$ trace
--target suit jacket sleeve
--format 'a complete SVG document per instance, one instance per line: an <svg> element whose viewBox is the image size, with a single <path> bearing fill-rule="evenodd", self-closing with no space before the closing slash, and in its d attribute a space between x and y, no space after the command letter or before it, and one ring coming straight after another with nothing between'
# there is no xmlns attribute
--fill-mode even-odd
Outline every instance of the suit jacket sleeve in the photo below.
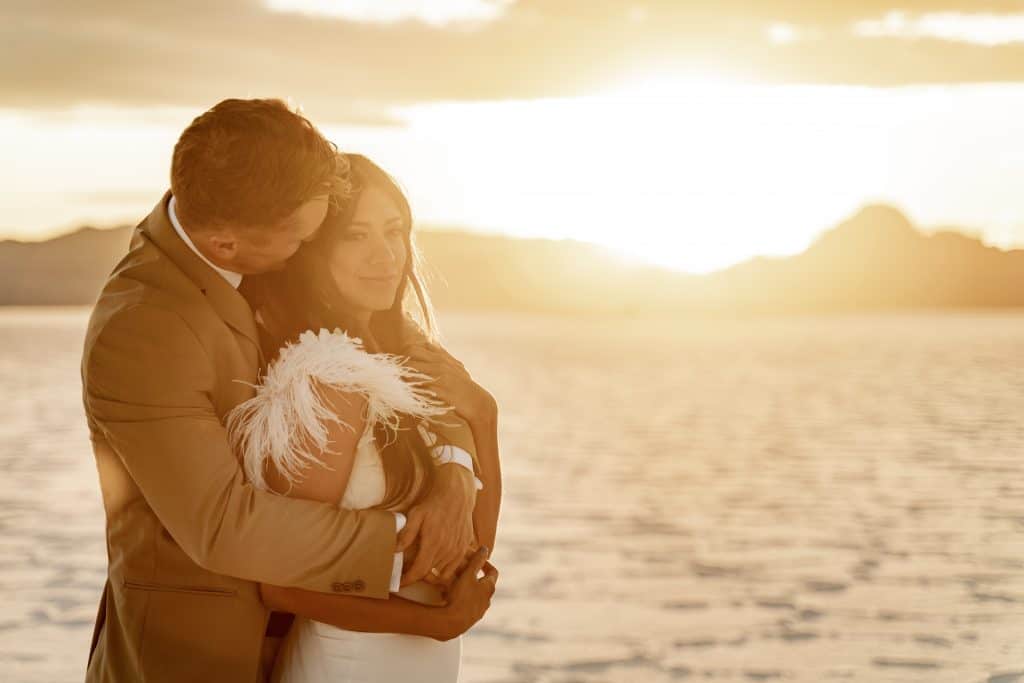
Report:
<svg viewBox="0 0 1024 683"><path fill-rule="evenodd" d="M325 503L288 498L255 489L245 479L211 399L218 380L213 363L197 337L178 314L147 304L135 304L114 314L95 335L83 362L84 402L93 428L99 430L118 454L149 506L182 549L199 565L211 571L260 582L331 593L333 582L364 581L364 596L387 598L396 540L394 515L382 510L348 511Z"/></svg>

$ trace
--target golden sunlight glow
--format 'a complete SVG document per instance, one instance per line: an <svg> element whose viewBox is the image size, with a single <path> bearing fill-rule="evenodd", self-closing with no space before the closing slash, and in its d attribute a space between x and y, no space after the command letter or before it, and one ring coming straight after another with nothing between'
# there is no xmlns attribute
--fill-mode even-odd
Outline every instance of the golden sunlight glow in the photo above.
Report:
<svg viewBox="0 0 1024 683"><path fill-rule="evenodd" d="M742 80L735 75L721 69L702 66L691 66L686 68L672 67L638 69L624 73L620 77L608 79L608 86L595 92L596 96L626 98L661 96L681 96L702 89L706 91L739 84Z"/></svg>
<svg viewBox="0 0 1024 683"><path fill-rule="evenodd" d="M766 32L771 42L778 44L788 44L796 41L799 36L799 30L794 24L784 23L771 23L767 28Z"/></svg>
<svg viewBox="0 0 1024 683"><path fill-rule="evenodd" d="M419 0L390 0L383 2L376 0L266 0L266 6L274 12L294 13L359 22L386 24L409 20L415 20L437 27L457 22L488 22L500 18L506 9L514 0L433 0L426 2Z"/></svg>
<svg viewBox="0 0 1024 683"><path fill-rule="evenodd" d="M333 125L315 110L307 113L343 150L364 152L398 177L409 193L419 225L497 232L518 237L566 238L603 244L622 256L693 272L714 270L759 255L798 253L823 231L870 203L892 203L922 226L950 225L978 229L988 242L1008 246L1024 240L1019 179L1024 173L1024 86L1006 84L880 89L868 87L763 85L733 81L719 73L693 71L683 76L637 74L592 97L440 103L399 108L391 113L403 126ZM86 108L45 116L0 111L0 145L20 163L0 172L4 237L41 237L87 224L135 223L166 189L169 154L180 131L196 113L192 109L142 110ZM997 161L999 173L978 173Z"/></svg>
<svg viewBox="0 0 1024 683"><path fill-rule="evenodd" d="M828 98L816 97L814 88L775 88L734 84L708 74L680 79L643 78L592 97L480 104L433 105L405 110L411 129L424 137L462 141L444 150L446 168L454 164L486 174L487 181L461 197L467 223L504 229L513 222L519 234L586 239L612 248L623 255L693 272L707 272L743 259L747 254L790 254L805 247L814 230L856 208L864 199L863 188L872 171L870 117L856 110L863 105L855 88L835 88ZM866 120L867 128L828 125L828 121Z"/></svg>
<svg viewBox="0 0 1024 683"><path fill-rule="evenodd" d="M1024 90L966 86L955 93L943 88L918 88L893 91L851 86L772 86L733 82L715 72L694 72L675 78L662 74L635 78L592 97L480 103L447 103L402 109L410 138L431 143L428 148L395 150L395 163L403 163L421 217L445 215L449 222L524 236L583 239L608 246L622 255L692 272L708 272L757 255L784 255L800 252L819 234L870 202L892 202L916 218L963 216L965 225L979 224L969 216L986 213L985 230L998 232L1019 218L1013 209L995 217L992 206L1021 206L1011 179L980 181L970 173L997 152L1009 167L1024 168L1024 153L1012 142L1024 127L1016 113L1024 106ZM970 142L953 136L966 119L977 123ZM457 179L456 168L472 169Z"/></svg>

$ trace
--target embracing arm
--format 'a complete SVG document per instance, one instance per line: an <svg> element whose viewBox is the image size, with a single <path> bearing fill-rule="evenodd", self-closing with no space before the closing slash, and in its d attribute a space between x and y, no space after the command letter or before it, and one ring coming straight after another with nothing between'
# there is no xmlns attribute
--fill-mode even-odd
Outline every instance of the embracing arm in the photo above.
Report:
<svg viewBox="0 0 1024 683"><path fill-rule="evenodd" d="M498 577L498 570L487 561L488 553L481 548L470 559L464 570L456 579L448 592L448 604L438 607L423 606L395 596L386 601L369 601L356 597L325 595L298 589L282 589L265 585L260 586L261 597L266 605L274 609L288 611L347 630L377 633L398 633L423 636L441 640L448 640L462 634L482 618L490 606ZM482 570L484 576L476 578Z"/></svg>
<svg viewBox="0 0 1024 683"><path fill-rule="evenodd" d="M439 518L448 515L447 527L453 527L464 516L469 529L466 543L446 562L439 562L436 555L421 552L403 580L405 584L425 577L431 566L443 567L438 578L444 583L452 578L474 534L481 545L493 547L500 505L502 484L497 439L497 404L492 395L473 380L463 365L443 348L426 340L406 346L406 353L413 367L434 379L429 385L437 397L455 409L439 421L456 423L454 429L461 431L463 440L472 441L475 450L474 467L484 486L480 492L473 492L471 475L465 492L460 495L442 496L436 502L429 499L419 507L445 511L434 515ZM438 491L459 491L458 486L447 484L464 478L458 465L445 465L440 469L447 472L439 480ZM399 547L404 548L411 542L419 528L418 520L423 517L415 507L410 513L410 525L399 535ZM425 523L422 528L429 530Z"/></svg>
<svg viewBox="0 0 1024 683"><path fill-rule="evenodd" d="M383 510L347 511L319 501L290 499L253 488L247 483L210 398L218 381L213 363L193 332L177 314L148 304L136 304L120 311L90 331L83 360L83 390L85 406L93 429L110 445L162 525L194 562L211 571L252 580L330 593L335 582L364 582L363 596L387 598L396 540L394 515Z"/></svg>
<svg viewBox="0 0 1024 683"><path fill-rule="evenodd" d="M441 612L400 599L369 601L359 597L328 595L301 589L261 583L260 593L265 605L272 609L292 613L349 630L376 633L402 633L440 638L445 631ZM367 427L364 415L368 401L360 394L344 392L323 385L318 390L338 421L325 422L328 448L314 450L313 454L324 466L312 464L299 480L290 485L278 470L272 466L267 471L267 481L271 488L292 497L337 505L343 496L349 481L359 439Z"/></svg>
<svg viewBox="0 0 1024 683"><path fill-rule="evenodd" d="M368 601L359 597L326 595L301 589L260 584L261 598L268 607L292 613L348 630L375 633L399 633L447 640L464 632L484 614L493 595L496 572L490 582L476 580L476 573L483 566L486 556L481 555L476 566L471 565L459 580L460 585L450 593L451 602L441 606L428 606L412 602L395 595L384 601ZM312 454L326 466L312 465L304 477L290 486L273 467L268 474L268 483L277 490L288 490L286 495L331 503L341 499L348 484L360 436L367 427L364 417L367 401L361 394L343 392L329 387L321 387L319 391L337 420L325 423L328 447Z"/></svg>
<svg viewBox="0 0 1024 683"><path fill-rule="evenodd" d="M489 411L470 423L478 454L480 471L479 478L484 482L484 486L477 494L473 515L474 530L479 544L490 548L492 552L494 548L502 494L502 483L498 439L498 416L496 405L493 411Z"/></svg>
<svg viewBox="0 0 1024 683"><path fill-rule="evenodd" d="M398 633L423 636L444 640L452 636L451 622L444 608L421 605L393 595L390 599L380 601L348 596L330 595L299 589L260 584L260 593L264 604L270 609L297 614L322 623L326 623L347 630L374 633Z"/></svg>

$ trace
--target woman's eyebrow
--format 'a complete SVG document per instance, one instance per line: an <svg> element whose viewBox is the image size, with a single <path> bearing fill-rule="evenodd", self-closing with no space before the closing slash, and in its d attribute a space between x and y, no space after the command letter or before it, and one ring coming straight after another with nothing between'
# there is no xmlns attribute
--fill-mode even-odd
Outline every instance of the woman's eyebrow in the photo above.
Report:
<svg viewBox="0 0 1024 683"><path fill-rule="evenodd" d="M353 220L355 221L350 222L348 226L352 227L356 226L365 227L372 225L372 221ZM388 224L398 222L402 222L403 218L399 215L393 215L385 220L385 223Z"/></svg>

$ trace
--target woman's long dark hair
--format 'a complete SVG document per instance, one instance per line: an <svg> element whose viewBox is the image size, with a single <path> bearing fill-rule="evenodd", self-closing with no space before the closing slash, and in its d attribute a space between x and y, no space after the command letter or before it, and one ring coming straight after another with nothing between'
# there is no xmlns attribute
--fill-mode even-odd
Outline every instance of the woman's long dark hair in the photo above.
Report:
<svg viewBox="0 0 1024 683"><path fill-rule="evenodd" d="M434 324L430 301L416 270L417 253L411 235L412 218L409 203L397 182L378 166L362 155L350 154L339 160L339 169L348 168L347 196L332 198L332 209L315 238L301 247L282 270L260 275L261 304L258 309L267 359L274 359L285 344L295 341L304 331L339 328L351 336L362 338L366 352L401 354L405 346L408 329L417 325L406 311L406 299L416 299L423 328L432 336ZM368 186L384 192L394 202L402 217L407 258L394 303L389 309L372 314L368 330L362 329L344 310L341 294L331 273L330 256L350 225L362 192ZM430 452L412 417L403 416L397 433L389 433L385 427L378 427L376 435L387 483L384 501L377 507L394 509L410 505L421 499L433 483L434 468Z"/></svg>

